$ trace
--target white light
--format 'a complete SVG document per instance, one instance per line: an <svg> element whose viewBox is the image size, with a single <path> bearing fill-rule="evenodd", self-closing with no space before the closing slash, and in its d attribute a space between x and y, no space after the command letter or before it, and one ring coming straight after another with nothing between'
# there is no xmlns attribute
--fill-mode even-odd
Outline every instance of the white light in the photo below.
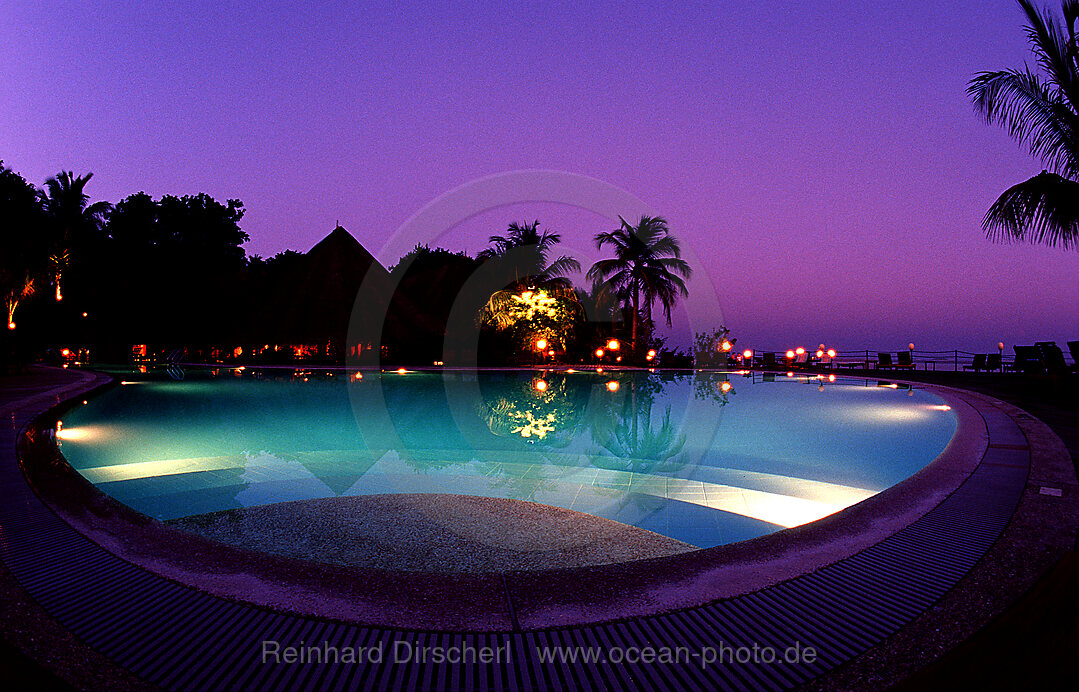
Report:
<svg viewBox="0 0 1079 692"><path fill-rule="evenodd" d="M70 428L68 429L61 429L56 432L56 437L63 440L72 441L84 440L91 436L87 430L79 428Z"/></svg>

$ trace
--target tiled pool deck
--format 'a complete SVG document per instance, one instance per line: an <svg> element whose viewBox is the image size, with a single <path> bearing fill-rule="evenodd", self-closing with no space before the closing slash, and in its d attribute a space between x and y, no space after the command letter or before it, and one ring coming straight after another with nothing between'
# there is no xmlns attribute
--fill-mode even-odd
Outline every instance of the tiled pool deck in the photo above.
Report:
<svg viewBox="0 0 1079 692"><path fill-rule="evenodd" d="M940 390L960 416L960 432L941 458L903 484L820 522L736 545L634 563L543 572L461 576L347 572L248 555L177 539L169 557L169 533L157 526L134 526L127 543L76 512L59 517L27 484L13 453L20 432L40 413L99 384L92 375L51 372L40 386L3 392L0 477L6 500L0 508L1 557L22 586L58 623L117 664L156 685L171 689L402 687L568 688L787 688L814 681L886 640L942 602L967 573L988 568L981 560L1032 494L1060 501L1046 510L1074 520L1075 480L1066 450L1044 425L1006 404L960 390ZM327 664L263 661L266 640L286 646L336 647L339 656L357 652L360 661ZM539 652L560 647L563 653L600 657L588 663L541 662ZM481 660L443 664L437 653L474 655ZM1074 544L1074 524L1059 527L1061 546ZM96 541L73 529L70 522L87 529Z"/></svg>

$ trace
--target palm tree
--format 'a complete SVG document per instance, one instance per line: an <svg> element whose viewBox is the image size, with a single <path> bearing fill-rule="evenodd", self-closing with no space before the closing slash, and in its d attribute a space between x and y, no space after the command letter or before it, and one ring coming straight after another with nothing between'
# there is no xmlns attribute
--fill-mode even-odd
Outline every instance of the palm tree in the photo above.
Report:
<svg viewBox="0 0 1079 692"><path fill-rule="evenodd" d="M7 316L6 325L8 329L15 329L14 315L17 307L21 301L32 296L35 290L35 281L30 270L13 271L6 267L0 266L0 294L3 298Z"/></svg>
<svg viewBox="0 0 1079 692"><path fill-rule="evenodd" d="M552 247L561 242L561 234L546 231L538 232L538 220L530 224L509 223L506 236L490 236L489 241L494 247L481 251L477 257L482 260L499 258L509 262L514 277L513 285L518 287L525 286L535 286L540 284L557 285L566 288L572 288L572 284L565 278L568 274L581 269L580 263L575 259L565 256L560 256L552 261L548 260Z"/></svg>
<svg viewBox="0 0 1079 692"><path fill-rule="evenodd" d="M42 206L51 223L50 252L49 260L56 285L56 301L62 300L61 278L69 263L71 247L77 235L90 231L99 231L111 207L109 203L104 201L91 204L83 189L92 177L92 173L77 177L70 171L63 171L45 181L45 189L42 193Z"/></svg>
<svg viewBox="0 0 1079 692"><path fill-rule="evenodd" d="M1018 0L1030 23L1026 27L1029 42L1044 76L1032 72L1030 68L981 73L971 80L967 90L977 110L991 123L1005 124L1013 138L1029 147L1031 154L1046 161L1049 169L1006 190L986 212L983 224L989 238L1002 241L1017 240L1079 249L1079 45L1075 27L1079 12L1079 0L1062 0L1063 26L1050 12L1037 10L1030 0Z"/></svg>
<svg viewBox="0 0 1079 692"><path fill-rule="evenodd" d="M561 234L538 230L538 220L530 224L510 223L505 236L491 236L488 241L494 246L479 253L477 258L482 261L494 261L504 264L504 274L509 280L504 288L493 293L483 309L483 320L503 330L522 320L529 324L528 334L520 334L524 339L538 336L556 340L564 346L564 328L579 316L581 309L571 281L565 275L581 269L579 261L566 255L549 260L553 246L561 242Z"/></svg>
<svg viewBox="0 0 1079 692"><path fill-rule="evenodd" d="M668 327L671 323L671 310L679 294L686 298L688 291L684 279L690 278L692 271L688 263L682 259L680 243L669 233L667 222L663 217L641 216L637 225L633 226L620 216L621 227L613 231L597 234L594 239L599 250L605 245L613 246L616 257L597 261L586 275L595 284L603 284L629 306L632 320L631 337L632 347L636 350L642 298L647 318L650 322L652 305L658 299L663 307Z"/></svg>

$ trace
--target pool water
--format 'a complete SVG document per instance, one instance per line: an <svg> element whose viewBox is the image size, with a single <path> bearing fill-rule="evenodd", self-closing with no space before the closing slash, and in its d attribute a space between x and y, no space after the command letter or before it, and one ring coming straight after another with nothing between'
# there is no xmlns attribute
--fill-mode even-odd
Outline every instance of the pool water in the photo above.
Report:
<svg viewBox="0 0 1079 692"><path fill-rule="evenodd" d="M902 481L939 456L956 431L957 417L937 394L875 380L710 372L574 372L490 371L319 373L300 370L173 369L171 374L132 376L64 415L56 435L67 462L102 491L142 513L164 520L235 508L297 500L390 493L444 493L519 499L571 509L647 529L702 548L734 542L820 519Z"/></svg>

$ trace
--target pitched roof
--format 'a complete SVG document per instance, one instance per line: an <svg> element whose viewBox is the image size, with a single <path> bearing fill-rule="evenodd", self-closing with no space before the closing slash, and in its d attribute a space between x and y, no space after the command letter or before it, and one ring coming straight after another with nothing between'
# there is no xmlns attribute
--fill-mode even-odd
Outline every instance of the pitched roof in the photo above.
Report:
<svg viewBox="0 0 1079 692"><path fill-rule="evenodd" d="M379 319L389 298L389 273L344 227L337 226L333 231L312 247L288 290L288 297L282 311L285 332L291 340L307 343L345 340L354 308L361 286L366 293L363 304L373 319Z"/></svg>

